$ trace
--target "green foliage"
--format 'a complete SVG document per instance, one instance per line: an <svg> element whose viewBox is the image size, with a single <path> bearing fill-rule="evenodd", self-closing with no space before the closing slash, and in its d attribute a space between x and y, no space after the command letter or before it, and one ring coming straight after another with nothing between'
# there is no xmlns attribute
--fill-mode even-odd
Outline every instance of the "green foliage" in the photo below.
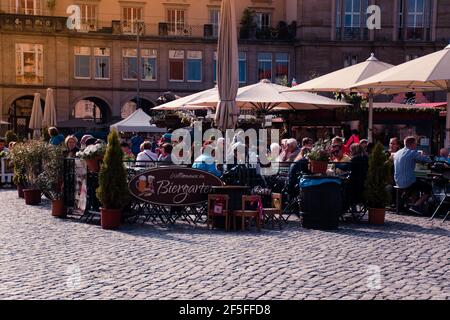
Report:
<svg viewBox="0 0 450 320"><path fill-rule="evenodd" d="M43 160L46 155L46 149L47 145L45 142L36 140L30 140L24 143L17 143L10 152L9 159L13 161L15 174L14 179L14 184L25 184L29 188L38 188L37 182L38 180L38 176L43 172Z"/></svg>
<svg viewBox="0 0 450 320"><path fill-rule="evenodd" d="M16 143L16 144L12 150L11 149L8 155L8 159L13 162L14 168L14 172L13 181L15 185L23 185L23 187L26 183L26 174L25 176L26 169L26 165L25 160L23 154L25 150L24 151L25 148L24 143Z"/></svg>
<svg viewBox="0 0 450 320"><path fill-rule="evenodd" d="M7 144L9 144L11 142L17 142L19 140L18 136L13 132L15 131L9 130L5 133L5 139Z"/></svg>
<svg viewBox="0 0 450 320"><path fill-rule="evenodd" d="M127 183L127 173L123 163L123 153L120 146L119 136L117 132L114 128L108 136L108 144L99 175L99 186L96 192L97 197L100 201L105 209L122 209L128 202L130 198Z"/></svg>
<svg viewBox="0 0 450 320"><path fill-rule="evenodd" d="M320 161L329 161L331 155L330 152L331 141L326 141L320 140L316 142L308 155L309 160Z"/></svg>
<svg viewBox="0 0 450 320"><path fill-rule="evenodd" d="M365 184L365 196L367 203L370 208L383 208L390 202L390 194L386 188L389 182L390 174L390 167L388 159L384 151L383 145L377 142L369 158L369 166L367 178Z"/></svg>
<svg viewBox="0 0 450 320"><path fill-rule="evenodd" d="M63 196L64 167L65 149L63 146L55 146L50 144L46 144L44 152L45 156L43 162L43 166L42 171L39 175L37 180L37 184L42 192L46 195L52 200L61 200Z"/></svg>
<svg viewBox="0 0 450 320"><path fill-rule="evenodd" d="M246 39L250 38L251 34L251 33L255 31L257 26L255 22L255 11L248 8L246 8L243 12L243 14L240 22L241 26L240 33L240 38L245 39Z"/></svg>

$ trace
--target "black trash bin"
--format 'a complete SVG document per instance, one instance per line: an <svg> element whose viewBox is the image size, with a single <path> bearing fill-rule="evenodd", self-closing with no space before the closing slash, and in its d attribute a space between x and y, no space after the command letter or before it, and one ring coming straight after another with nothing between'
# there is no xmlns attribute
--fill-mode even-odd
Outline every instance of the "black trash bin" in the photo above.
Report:
<svg viewBox="0 0 450 320"><path fill-rule="evenodd" d="M343 203L342 190L342 180L336 177L318 176L305 176L300 180L301 198L301 208L303 220L302 224L304 228L324 230L329 230L338 229L339 218L342 214Z"/></svg>

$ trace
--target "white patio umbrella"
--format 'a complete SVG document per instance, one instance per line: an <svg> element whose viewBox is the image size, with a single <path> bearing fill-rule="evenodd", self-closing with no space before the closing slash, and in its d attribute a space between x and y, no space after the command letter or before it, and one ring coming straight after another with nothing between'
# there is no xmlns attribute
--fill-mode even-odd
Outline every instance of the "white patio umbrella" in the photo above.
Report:
<svg viewBox="0 0 450 320"><path fill-rule="evenodd" d="M450 44L444 49L433 53L410 61L397 66L371 77L357 83L353 87L357 90L367 90L367 88L373 88L377 93L390 94L402 92L439 91L447 91L447 97L446 136L445 145L448 149L450 146Z"/></svg>
<svg viewBox="0 0 450 320"><path fill-rule="evenodd" d="M41 134L42 124L42 119L43 117L41 104L40 93L35 93L33 103L31 116L29 124L29 129L34 131L33 132L33 139L37 139L39 138Z"/></svg>
<svg viewBox="0 0 450 320"><path fill-rule="evenodd" d="M49 88L48 88L46 93L46 97L42 125L44 127L52 127L57 125L57 119L55 106L54 99L53 89Z"/></svg>
<svg viewBox="0 0 450 320"><path fill-rule="evenodd" d="M152 109L153 110L179 111L186 110L205 109L205 107L200 107L193 105L188 104L195 101L209 96L214 94L218 92L217 87L203 91L190 95L168 102Z"/></svg>
<svg viewBox="0 0 450 320"><path fill-rule="evenodd" d="M298 91L321 92L352 92L367 93L369 102L368 137L372 143L373 137L373 96L378 93L374 88L351 89L357 83L374 75L389 69L394 66L380 61L373 54L365 61L361 63L335 71L325 75L300 84L287 90L289 92Z"/></svg>
<svg viewBox="0 0 450 320"><path fill-rule="evenodd" d="M217 105L217 109L215 121L218 128L222 130L235 127L237 123L238 113L235 100L238 88L238 51L237 34L236 19L235 4L234 0L223 0L221 8L220 22L217 55L217 81L220 100Z"/></svg>
<svg viewBox="0 0 450 320"><path fill-rule="evenodd" d="M256 84L240 88L239 89L236 96L236 104L239 109L251 109L265 113L273 111L292 110L305 110L328 109L332 109L349 105L349 104L331 99L315 94L304 92L283 92L288 88L283 86L272 83L265 79ZM193 101L192 104L198 106L212 107L218 104L219 98L217 93L205 98Z"/></svg>

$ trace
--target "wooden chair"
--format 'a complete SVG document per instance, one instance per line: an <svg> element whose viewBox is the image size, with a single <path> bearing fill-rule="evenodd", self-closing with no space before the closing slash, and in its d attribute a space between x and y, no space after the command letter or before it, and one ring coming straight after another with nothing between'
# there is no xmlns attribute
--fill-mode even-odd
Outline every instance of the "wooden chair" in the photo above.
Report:
<svg viewBox="0 0 450 320"><path fill-rule="evenodd" d="M245 229L245 223L246 219L249 219L249 227L250 229L251 220L255 220L258 232L261 230L261 221L260 212L258 208L253 210L247 210L248 206L252 204L257 206L257 203L261 201L261 197L256 195L242 195L242 210L235 210L233 213L233 223L235 231L236 229L236 218L239 217L241 218L241 230L244 231Z"/></svg>
<svg viewBox="0 0 450 320"><path fill-rule="evenodd" d="M230 216L228 209L229 197L228 195L220 194L209 194L208 197L207 221L207 226L209 230L210 226L210 223L213 230L214 228L214 224L215 218L219 216L224 217L225 217L225 231L229 231L229 214ZM221 213L218 213L214 212L214 207L215 203L220 199L224 199L224 205Z"/></svg>
<svg viewBox="0 0 450 320"><path fill-rule="evenodd" d="M272 207L268 208L263 208L264 216L263 225L265 221L271 222L273 230L275 223L276 220L278 222L279 228L280 230L281 228L281 224L283 220L282 213L283 215L282 204L282 194L278 193L273 193L272 196Z"/></svg>

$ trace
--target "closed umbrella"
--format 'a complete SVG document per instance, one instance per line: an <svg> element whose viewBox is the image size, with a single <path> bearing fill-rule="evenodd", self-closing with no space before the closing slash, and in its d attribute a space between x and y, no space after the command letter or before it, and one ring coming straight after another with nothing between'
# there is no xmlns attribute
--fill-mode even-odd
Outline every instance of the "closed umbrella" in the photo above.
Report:
<svg viewBox="0 0 450 320"><path fill-rule="evenodd" d="M239 109L252 109L264 113L268 113L272 111L293 110L305 110L328 109L332 109L349 105L346 103L331 99L315 94L304 92L285 92L287 87L271 83L269 80L261 80L259 83L239 88L236 97L236 104ZM207 106L211 107L217 105L219 98L217 93L209 96L209 97L193 101L192 104L196 106Z"/></svg>
<svg viewBox="0 0 450 320"><path fill-rule="evenodd" d="M359 82L354 85L355 90L366 90L371 87L379 93L388 94L403 92L440 91L447 91L447 104L446 131L445 147L450 148L450 44L444 49L433 53L410 61L397 66Z"/></svg>
<svg viewBox="0 0 450 320"><path fill-rule="evenodd" d="M238 51L235 6L234 0L223 0L221 10L219 35L218 39L217 60L217 81L220 100L217 105L217 109L215 121L218 128L222 130L235 127L237 123L238 113L235 100L238 88Z"/></svg>
<svg viewBox="0 0 450 320"><path fill-rule="evenodd" d="M43 117L41 104L40 93L35 93L34 95L34 99L33 103L31 116L29 125L29 129L33 131L33 139L37 139L40 137L41 133L42 125L42 121Z"/></svg>
<svg viewBox="0 0 450 320"><path fill-rule="evenodd" d="M364 62L348 67L330 73L303 83L297 86L288 89L288 92L297 91L324 92L354 92L367 93L368 95L369 104L368 137L371 143L373 139L373 96L378 93L376 89L368 87L359 89L353 88L355 84L374 75L389 69L393 67L393 65L379 61L372 53L371 56Z"/></svg>
<svg viewBox="0 0 450 320"><path fill-rule="evenodd" d="M53 127L57 125L57 119L55 106L54 99L53 89L49 88L47 90L45 103L43 119L42 125L45 127Z"/></svg>

